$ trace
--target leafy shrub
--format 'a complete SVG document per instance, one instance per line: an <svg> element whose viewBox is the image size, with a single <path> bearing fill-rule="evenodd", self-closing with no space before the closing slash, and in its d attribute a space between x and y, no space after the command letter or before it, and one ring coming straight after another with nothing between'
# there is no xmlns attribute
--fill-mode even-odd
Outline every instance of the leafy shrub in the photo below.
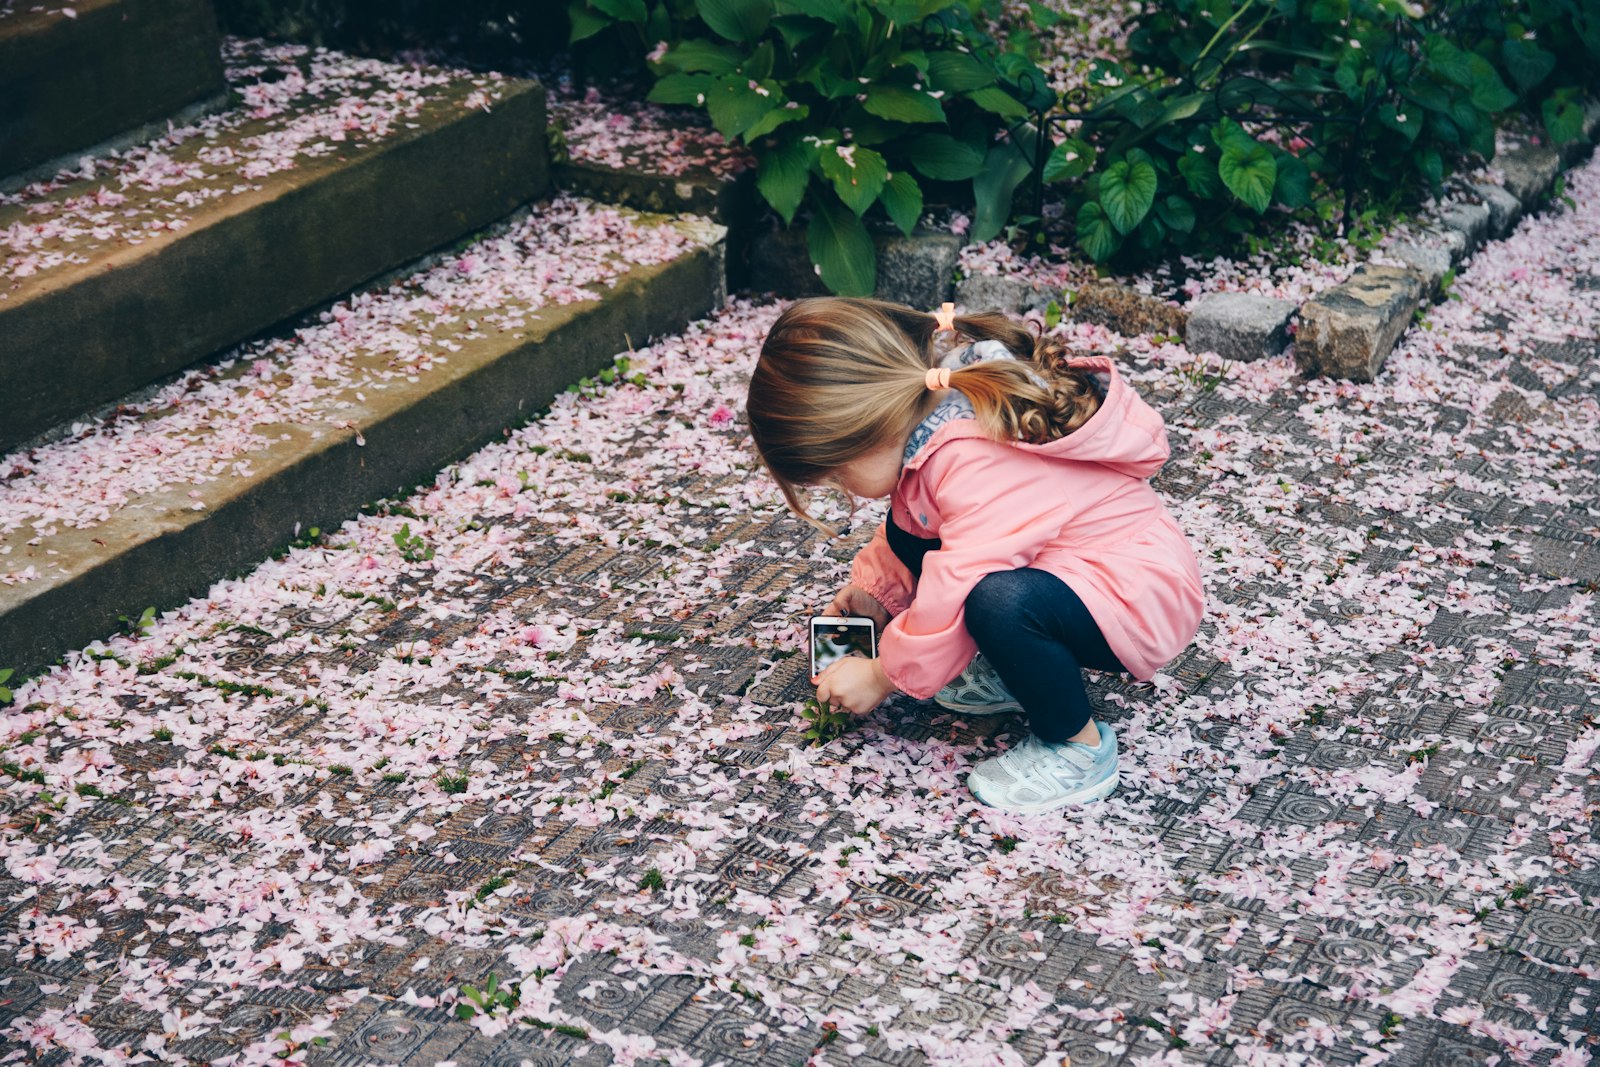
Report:
<svg viewBox="0 0 1600 1067"><path fill-rule="evenodd" d="M641 38L673 43L650 53L651 67L660 76L648 97L654 102L704 107L719 133L753 147L759 159L757 189L786 224L807 213L807 245L824 283L838 293L867 294L875 288L875 254L866 219L881 217L909 235L922 214L926 189L968 181L976 210L972 237L985 241L998 233L1010 214L1012 194L1031 169L1023 149L1031 150L1030 110L1044 110L1055 102L1043 75L1030 60L997 44L973 23L979 0L697 0L647 8L642 0L583 0L571 9L575 35L597 31L604 21L631 21ZM997 132L1008 127L1015 136L996 140Z"/></svg>
<svg viewBox="0 0 1600 1067"><path fill-rule="evenodd" d="M1221 250L1260 227L1269 209L1292 212L1308 209L1327 222L1342 199L1341 224L1354 219L1357 198L1376 199L1391 206L1409 190L1440 191L1446 172L1469 156L1493 159L1497 118L1518 104L1541 115L1553 140L1570 140L1581 132L1580 94L1594 75L1578 77L1600 59L1600 22L1575 0L1542 0L1525 11L1501 0L1448 0L1428 12L1401 0L1164 0L1147 8L1130 39L1130 66L1156 72L1140 79L1113 61L1097 65L1081 129L1052 150L1043 180L1079 181L1069 200L1077 244L1095 260L1147 258L1186 249ZM1569 70L1537 41L1558 37L1569 62L1575 49L1594 49L1586 62Z"/></svg>

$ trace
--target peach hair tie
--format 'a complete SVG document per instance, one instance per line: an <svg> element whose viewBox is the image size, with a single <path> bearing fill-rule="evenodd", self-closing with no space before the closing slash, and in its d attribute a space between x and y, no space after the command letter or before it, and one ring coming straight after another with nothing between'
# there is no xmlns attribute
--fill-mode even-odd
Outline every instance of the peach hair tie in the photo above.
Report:
<svg viewBox="0 0 1600 1067"><path fill-rule="evenodd" d="M937 321L935 333L943 331L955 332L956 328L954 324L954 313L955 305L951 302L944 302L938 311L933 313Z"/></svg>
<svg viewBox="0 0 1600 1067"><path fill-rule="evenodd" d="M948 389L950 387L951 369L944 367L934 367L927 370L925 376L925 384L927 389L932 390Z"/></svg>

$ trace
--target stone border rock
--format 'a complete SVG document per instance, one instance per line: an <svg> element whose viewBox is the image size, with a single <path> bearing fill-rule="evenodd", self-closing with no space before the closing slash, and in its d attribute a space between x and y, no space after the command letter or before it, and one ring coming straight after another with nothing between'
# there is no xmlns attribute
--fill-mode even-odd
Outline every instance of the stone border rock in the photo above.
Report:
<svg viewBox="0 0 1600 1067"><path fill-rule="evenodd" d="M1445 274L1460 267L1486 240L1503 238L1521 218L1548 195L1561 171L1587 156L1600 133L1600 102L1590 101L1585 107L1582 139L1556 149L1544 144L1524 144L1497 157L1496 164L1504 175L1504 186L1481 184L1472 187L1480 202L1456 200L1439 209L1431 233L1440 240L1430 247L1404 241L1380 252L1380 257L1404 264L1399 269L1373 260L1357 270L1349 281L1318 294L1299 309L1301 322L1295 345L1297 366L1303 373L1372 382L1422 302L1438 298Z"/></svg>

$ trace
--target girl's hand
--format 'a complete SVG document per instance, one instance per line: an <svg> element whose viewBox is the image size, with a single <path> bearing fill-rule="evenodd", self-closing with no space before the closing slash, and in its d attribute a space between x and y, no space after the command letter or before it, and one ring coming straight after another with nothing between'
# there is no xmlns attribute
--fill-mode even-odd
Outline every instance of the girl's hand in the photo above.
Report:
<svg viewBox="0 0 1600 1067"><path fill-rule="evenodd" d="M818 701L825 706L842 706L854 714L865 715L896 690L884 671L879 661L858 656L849 656L831 665L811 680L818 685Z"/></svg>
<svg viewBox="0 0 1600 1067"><path fill-rule="evenodd" d="M865 617L873 619L880 633L889 623L890 615L881 603L861 586L851 583L843 587L836 595L824 614L828 615Z"/></svg>

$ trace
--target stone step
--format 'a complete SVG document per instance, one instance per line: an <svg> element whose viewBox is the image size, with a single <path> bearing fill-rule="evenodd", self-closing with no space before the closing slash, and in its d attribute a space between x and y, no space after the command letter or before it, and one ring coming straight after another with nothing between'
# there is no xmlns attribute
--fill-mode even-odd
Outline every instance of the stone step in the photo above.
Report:
<svg viewBox="0 0 1600 1067"><path fill-rule="evenodd" d="M373 286L305 319L291 332L250 342L222 362L188 370L148 396L133 399L67 437L0 458L0 664L28 671L115 630L119 618L202 594L215 580L250 567L313 526L331 529L368 502L433 479L440 468L535 415L560 389L612 365L614 354L680 328L724 302L723 227L702 218L652 216L565 196L535 206L482 238L426 263L387 287Z"/></svg>
<svg viewBox="0 0 1600 1067"><path fill-rule="evenodd" d="M550 124L561 131L567 151L552 163L552 181L563 191L645 211L696 214L727 226L729 286L743 285L749 244L763 205L755 188L755 160L745 148L727 143L700 112L682 108L670 109L592 87L581 92L572 89L568 78L548 76Z"/></svg>
<svg viewBox="0 0 1600 1067"><path fill-rule="evenodd" d="M47 162L88 148L114 136L172 116L196 103L221 98L225 88L216 20L208 0L75 0L70 4L17 2L0 6L0 177L24 173Z"/></svg>
<svg viewBox="0 0 1600 1067"><path fill-rule="evenodd" d="M0 447L10 447L95 406L160 378L491 222L546 190L543 88L536 81L396 65L319 50L229 40L223 52L237 105L143 145L85 162L80 168L0 197L0 357L6 372L7 417L0 425Z"/></svg>

